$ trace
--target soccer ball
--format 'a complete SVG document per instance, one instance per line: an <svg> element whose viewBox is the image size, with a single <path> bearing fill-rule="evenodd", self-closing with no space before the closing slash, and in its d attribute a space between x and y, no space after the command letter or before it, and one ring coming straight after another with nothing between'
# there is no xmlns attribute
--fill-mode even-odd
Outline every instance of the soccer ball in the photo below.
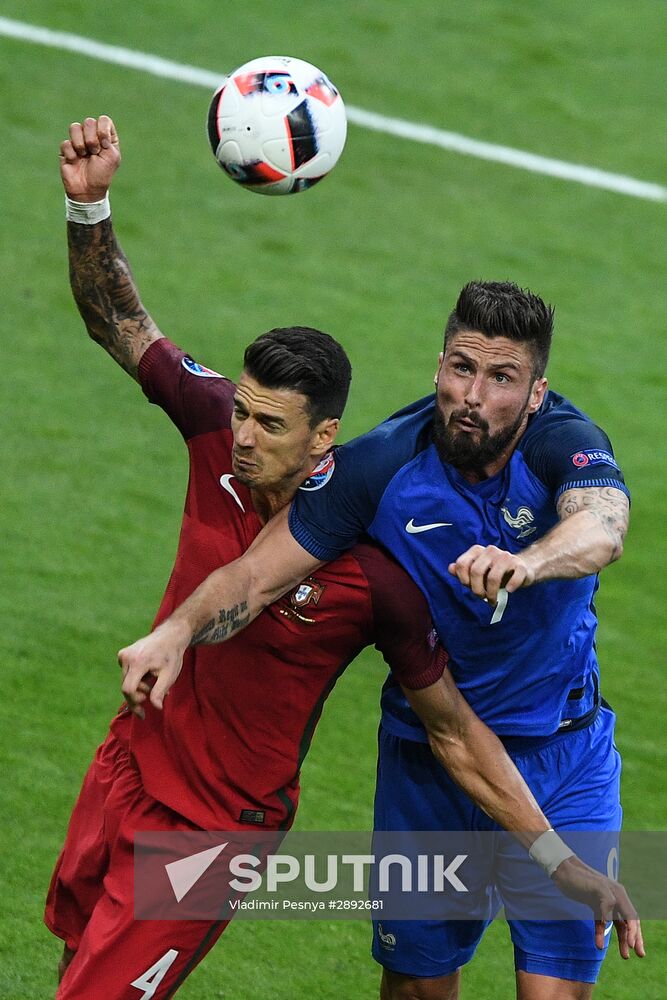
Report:
<svg viewBox="0 0 667 1000"><path fill-rule="evenodd" d="M249 190L272 195L297 193L311 187L330 172L342 152L346 137L346 117L343 102L337 90L319 69L301 60L287 57L266 57L252 60L231 73L213 96L208 113L208 136L213 153L222 169L235 181Z"/></svg>

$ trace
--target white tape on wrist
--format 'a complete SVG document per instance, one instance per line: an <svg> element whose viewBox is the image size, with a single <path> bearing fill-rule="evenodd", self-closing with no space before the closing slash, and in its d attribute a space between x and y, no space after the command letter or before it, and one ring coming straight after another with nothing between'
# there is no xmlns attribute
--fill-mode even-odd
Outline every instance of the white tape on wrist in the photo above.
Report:
<svg viewBox="0 0 667 1000"><path fill-rule="evenodd" d="M533 843L529 850L530 857L551 877L562 862L574 856L574 852L570 849L553 829L549 829L539 836Z"/></svg>
<svg viewBox="0 0 667 1000"><path fill-rule="evenodd" d="M65 198L66 212L66 219L71 222L87 225L94 225L110 217L111 213L109 197L108 192L104 199L100 201L88 203L83 203L75 201L66 196Z"/></svg>

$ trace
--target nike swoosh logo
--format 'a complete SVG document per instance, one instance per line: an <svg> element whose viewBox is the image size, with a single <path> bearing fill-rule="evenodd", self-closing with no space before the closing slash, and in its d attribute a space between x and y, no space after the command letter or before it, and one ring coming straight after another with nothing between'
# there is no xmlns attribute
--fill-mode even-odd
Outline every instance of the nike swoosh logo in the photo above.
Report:
<svg viewBox="0 0 667 1000"><path fill-rule="evenodd" d="M245 509L242 502L231 483L231 481L234 477L230 474L222 474L219 481L222 488L231 495L243 512L245 513Z"/></svg>
<svg viewBox="0 0 667 1000"><path fill-rule="evenodd" d="M422 525L415 525L413 519L410 520L405 527L406 532L412 534L416 534L441 527L452 526L452 523L446 522L433 523Z"/></svg>

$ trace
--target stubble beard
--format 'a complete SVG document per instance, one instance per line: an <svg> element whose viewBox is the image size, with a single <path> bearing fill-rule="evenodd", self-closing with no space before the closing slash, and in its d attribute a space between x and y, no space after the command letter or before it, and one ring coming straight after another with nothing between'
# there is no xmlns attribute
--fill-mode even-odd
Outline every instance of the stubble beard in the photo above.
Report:
<svg viewBox="0 0 667 1000"><path fill-rule="evenodd" d="M254 466L250 469L246 470L239 466L236 458L241 456L235 456L232 451L232 467L233 473L239 482L251 489L266 494L294 494L299 486L308 477L308 472L304 472L303 463L295 462L293 466L283 469L280 479L267 481L265 464L253 457Z"/></svg>
<svg viewBox="0 0 667 1000"><path fill-rule="evenodd" d="M238 465L237 458L232 452L232 470L234 475L239 482L245 486L250 488L254 486L258 478L261 478L261 468L256 464L252 470L243 471L245 470Z"/></svg>

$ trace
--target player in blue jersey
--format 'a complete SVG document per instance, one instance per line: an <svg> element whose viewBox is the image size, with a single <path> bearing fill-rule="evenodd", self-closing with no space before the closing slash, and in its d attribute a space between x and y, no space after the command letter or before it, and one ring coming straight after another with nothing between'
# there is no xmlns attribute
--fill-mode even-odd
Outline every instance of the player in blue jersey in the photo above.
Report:
<svg viewBox="0 0 667 1000"><path fill-rule="evenodd" d="M607 437L585 414L548 388L545 376L554 315L541 299L509 283L473 282L464 288L448 321L436 377L436 394L406 408L368 434L344 446L301 488L287 518L278 516L245 557L213 574L159 630L120 653L126 697L135 705L145 697L138 685L147 671L159 676L150 697L157 705L179 671L182 653L190 642L207 642L228 606L245 601L251 617L320 564L347 550L364 531L392 552L427 594L435 623L450 653L452 674L475 711L500 736L555 828L618 831L620 761L613 742L614 715L601 699L595 644L596 617L593 602L600 570L620 556L628 518L628 493ZM379 830L495 830L494 826L433 763L425 732L391 677L384 688L375 824ZM450 1000L458 995L459 970L473 955L487 921L385 921L376 930L373 953L384 967L382 1000ZM603 954L595 945L591 921L510 921L520 1000L583 1000L591 995ZM509 909L514 902L511 882L494 886ZM595 860L606 871L607 855Z"/></svg>

